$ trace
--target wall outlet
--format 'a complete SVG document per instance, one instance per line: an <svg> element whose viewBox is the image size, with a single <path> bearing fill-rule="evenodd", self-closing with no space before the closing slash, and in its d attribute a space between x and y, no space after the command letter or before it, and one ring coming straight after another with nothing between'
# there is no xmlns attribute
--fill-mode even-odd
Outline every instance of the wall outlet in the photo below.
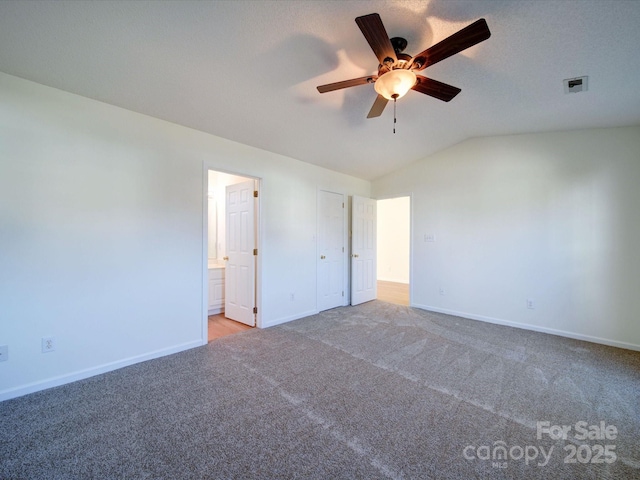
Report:
<svg viewBox="0 0 640 480"><path fill-rule="evenodd" d="M436 241L436 237L435 234L425 234L424 237L424 241L427 242L434 242Z"/></svg>
<svg viewBox="0 0 640 480"><path fill-rule="evenodd" d="M446 295L446 289L444 287L440 287L439 290L439 294L442 295Z"/></svg>
<svg viewBox="0 0 640 480"><path fill-rule="evenodd" d="M292 293L290 295L290 301L295 301L295 295L296 294Z"/></svg>
<svg viewBox="0 0 640 480"><path fill-rule="evenodd" d="M0 362L7 361L8 359L8 347L7 345L3 345L1 346L0 347Z"/></svg>
<svg viewBox="0 0 640 480"><path fill-rule="evenodd" d="M526 304L528 309L535 309L535 303L533 299L527 299Z"/></svg>
<svg viewBox="0 0 640 480"><path fill-rule="evenodd" d="M46 353L51 352L56 350L56 345L54 337L42 337L41 344L42 353Z"/></svg>

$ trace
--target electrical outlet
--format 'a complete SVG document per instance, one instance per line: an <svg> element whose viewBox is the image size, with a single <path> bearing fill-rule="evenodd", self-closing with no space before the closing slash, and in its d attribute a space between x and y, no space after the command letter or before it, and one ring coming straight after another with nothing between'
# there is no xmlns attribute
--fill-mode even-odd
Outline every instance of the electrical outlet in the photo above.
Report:
<svg viewBox="0 0 640 480"><path fill-rule="evenodd" d="M530 309L535 309L535 303L533 299L527 299L527 308Z"/></svg>
<svg viewBox="0 0 640 480"><path fill-rule="evenodd" d="M54 337L42 337L41 344L42 353L46 353L51 352L56 350L56 346Z"/></svg>
<svg viewBox="0 0 640 480"><path fill-rule="evenodd" d="M294 301L295 299L295 295L296 294L292 293L290 295L290 301Z"/></svg>
<svg viewBox="0 0 640 480"><path fill-rule="evenodd" d="M8 359L8 347L7 345L3 345L1 346L0 347L0 362L7 361Z"/></svg>
<svg viewBox="0 0 640 480"><path fill-rule="evenodd" d="M434 242L436 241L436 237L435 234L425 234L424 237L424 241L427 242Z"/></svg>
<svg viewBox="0 0 640 480"><path fill-rule="evenodd" d="M442 295L446 295L446 289L444 287L440 287L439 290L439 294Z"/></svg>

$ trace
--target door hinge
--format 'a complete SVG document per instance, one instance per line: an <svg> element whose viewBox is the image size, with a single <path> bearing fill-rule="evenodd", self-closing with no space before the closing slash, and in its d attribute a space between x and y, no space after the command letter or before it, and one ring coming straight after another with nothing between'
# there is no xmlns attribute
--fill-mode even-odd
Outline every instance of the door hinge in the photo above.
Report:
<svg viewBox="0 0 640 480"><path fill-rule="evenodd" d="M254 307L253 309L253 313L256 314L258 313L258 311L257 307Z"/></svg>
<svg viewBox="0 0 640 480"><path fill-rule="evenodd" d="M256 190L254 190L253 195L256 199L258 196L258 191Z"/></svg>
<svg viewBox="0 0 640 480"><path fill-rule="evenodd" d="M258 250L257 248L253 250L253 255L256 256L258 255Z"/></svg>
<svg viewBox="0 0 640 480"><path fill-rule="evenodd" d="M342 295L344 298L344 291L342 291Z"/></svg>
<svg viewBox="0 0 640 480"><path fill-rule="evenodd" d="M344 202L342 202L342 208L346 207L345 206Z"/></svg>

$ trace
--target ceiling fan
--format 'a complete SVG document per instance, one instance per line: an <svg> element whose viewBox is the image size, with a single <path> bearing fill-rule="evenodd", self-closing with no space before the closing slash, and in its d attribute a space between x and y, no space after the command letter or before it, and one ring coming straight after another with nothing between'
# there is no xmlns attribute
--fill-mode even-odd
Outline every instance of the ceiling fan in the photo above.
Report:
<svg viewBox="0 0 640 480"><path fill-rule="evenodd" d="M373 13L355 18L356 22L379 61L378 74L328 84L316 87L320 93L324 93L345 88L372 83L378 95L366 118L380 117L389 100L395 101L403 96L411 89L446 102L454 98L462 90L458 88L415 73L483 41L489 38L491 34L484 19L478 20L438 43L430 47L413 57L403 52L407 45L406 39L399 37L389 38L379 14Z"/></svg>

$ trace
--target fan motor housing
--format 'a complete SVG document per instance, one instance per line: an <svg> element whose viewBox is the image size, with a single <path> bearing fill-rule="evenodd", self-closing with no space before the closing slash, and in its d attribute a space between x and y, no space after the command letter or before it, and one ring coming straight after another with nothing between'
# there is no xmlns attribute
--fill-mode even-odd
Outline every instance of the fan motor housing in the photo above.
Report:
<svg viewBox="0 0 640 480"><path fill-rule="evenodd" d="M390 39L392 45L396 53L397 54L398 54L404 51L408 44L407 40L401 37L394 37Z"/></svg>

